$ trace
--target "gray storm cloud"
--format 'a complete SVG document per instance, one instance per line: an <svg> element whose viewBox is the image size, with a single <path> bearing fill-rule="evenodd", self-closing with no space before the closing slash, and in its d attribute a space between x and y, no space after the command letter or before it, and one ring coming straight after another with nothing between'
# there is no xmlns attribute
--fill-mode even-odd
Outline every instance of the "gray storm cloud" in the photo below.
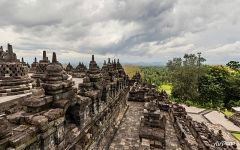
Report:
<svg viewBox="0 0 240 150"><path fill-rule="evenodd" d="M159 1L153 0L88 0L68 0L0 0L0 44L12 43L16 49L20 51L20 55L26 57L33 57L30 53L37 50L48 49L56 51L62 54L72 52L80 56L94 53L103 56L118 56L122 57L124 61L129 61L129 57L134 58L130 61L166 61L174 57L180 56L186 53L201 51L210 63L225 63L232 59L239 59L240 37L240 19L238 6L240 6L240 0L234 0L230 1L226 0L201 0L197 1L189 0L163 0Z"/></svg>

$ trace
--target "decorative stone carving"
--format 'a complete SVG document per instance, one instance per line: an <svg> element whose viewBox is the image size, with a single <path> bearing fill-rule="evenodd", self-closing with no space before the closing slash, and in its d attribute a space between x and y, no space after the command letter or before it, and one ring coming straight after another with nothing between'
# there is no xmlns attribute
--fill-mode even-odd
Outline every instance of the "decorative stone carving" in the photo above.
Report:
<svg viewBox="0 0 240 150"><path fill-rule="evenodd" d="M76 146L86 149L92 145L91 141L95 140L97 142L104 134L110 126L114 126L120 121L118 116L125 111L126 105L126 100L128 89L124 83L126 79L125 76L120 76L116 70L112 80L107 81L103 78L102 73L93 57L89 64L90 68L87 72L86 66L81 63L81 69L85 71L86 74L78 89L73 87L74 83L64 70L62 64L58 62L56 53L53 53L51 64L46 57L46 52L43 53L43 59L38 64L36 59L35 61L36 71L35 75L36 79L36 86L30 90L32 94L20 103L22 109L23 110L7 114L4 121L0 116L0 126L4 131L0 130L0 149L14 149L39 150L58 149L60 150L73 148ZM18 60L12 61L13 56L2 57L5 52L0 49L1 57L0 64L4 62L8 59L17 64L23 64ZM117 63L115 63L115 68L117 68ZM11 127L13 127L12 133L11 131ZM42 68L38 66L45 66Z"/></svg>
<svg viewBox="0 0 240 150"><path fill-rule="evenodd" d="M17 58L15 53L13 52L12 45L8 44L8 48L6 51L6 52L1 49L1 53L2 57L0 59L0 97L2 96L15 95L27 93L29 93L32 87L32 81L28 76L28 71L27 67L22 64Z"/></svg>
<svg viewBox="0 0 240 150"><path fill-rule="evenodd" d="M52 63L51 63L46 67L46 71L45 76L42 80L44 81L43 86L43 87L45 90L46 94L50 95L54 95L65 92L70 90L70 89L74 84L75 83L71 80L73 79L68 79L68 76L63 69L63 66L57 60L56 53L53 53L52 59Z"/></svg>

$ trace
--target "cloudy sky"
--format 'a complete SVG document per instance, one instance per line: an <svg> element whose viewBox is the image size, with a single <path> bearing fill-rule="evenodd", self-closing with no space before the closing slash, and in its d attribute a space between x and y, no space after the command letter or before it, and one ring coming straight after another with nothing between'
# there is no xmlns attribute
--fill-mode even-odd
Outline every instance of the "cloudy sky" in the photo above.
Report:
<svg viewBox="0 0 240 150"><path fill-rule="evenodd" d="M99 62L108 57L115 58L119 58L124 62L165 62L171 58L181 56L185 53L193 53L202 52L208 63L215 64L224 64L230 60L240 60L240 0L146 0L0 0L0 44L6 48L7 43L11 43L18 57L24 57L27 61L31 62L35 56L41 59L41 50L47 50L49 54L53 51L57 52L58 57L61 62L69 62L88 61L92 54L96 54L96 58Z"/></svg>

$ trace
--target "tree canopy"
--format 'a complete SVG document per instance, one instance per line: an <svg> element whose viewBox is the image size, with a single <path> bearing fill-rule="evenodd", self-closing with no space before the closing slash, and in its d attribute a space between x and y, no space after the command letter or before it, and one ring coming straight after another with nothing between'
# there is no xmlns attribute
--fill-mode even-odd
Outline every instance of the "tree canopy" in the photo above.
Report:
<svg viewBox="0 0 240 150"><path fill-rule="evenodd" d="M201 52L196 54L185 54L183 57L175 58L167 62L166 67L155 66L141 67L140 68L143 80L146 82L160 86L166 84L168 84L172 86L171 94L173 98L182 102L197 103L195 104L200 105L206 107L224 107L230 108L234 106L240 106L240 66L239 62L235 61L231 61L225 65L207 65L203 63L207 60L201 56Z"/></svg>

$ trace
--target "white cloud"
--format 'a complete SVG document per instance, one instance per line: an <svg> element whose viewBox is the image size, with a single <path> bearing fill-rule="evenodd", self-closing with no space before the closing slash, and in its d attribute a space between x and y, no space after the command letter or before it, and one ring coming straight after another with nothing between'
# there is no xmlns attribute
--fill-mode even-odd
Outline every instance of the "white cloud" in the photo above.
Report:
<svg viewBox="0 0 240 150"><path fill-rule="evenodd" d="M239 61L240 59L240 41L235 41L237 42L227 44L211 49L205 51L204 53L207 57L210 63L213 63L218 64L222 63L226 64L228 62L232 60L236 60Z"/></svg>
<svg viewBox="0 0 240 150"><path fill-rule="evenodd" d="M29 58L39 54L30 53L43 50L53 50L62 55L73 55L69 53L63 53L68 50L79 57L85 54L89 55L93 53L103 57L105 55L113 57L115 56L126 58L131 56L134 61L156 61L161 60L165 62L173 57L179 57L185 53L202 51L203 55L207 58L212 59L208 62L226 63L225 62L232 59L239 59L237 54L239 50L238 42L240 38L240 17L239 0L233 0L230 2L227 0L201 0L197 1L189 0L163 0L159 1L153 0L133 0L129 1L125 0L81 0L72 0L68 1L62 0L20 0L16 1L0 0L0 14L5 14L0 16L0 44L5 45L11 42L19 55ZM70 61L64 57L59 58L66 62ZM218 57L213 57L213 52L219 54Z"/></svg>

